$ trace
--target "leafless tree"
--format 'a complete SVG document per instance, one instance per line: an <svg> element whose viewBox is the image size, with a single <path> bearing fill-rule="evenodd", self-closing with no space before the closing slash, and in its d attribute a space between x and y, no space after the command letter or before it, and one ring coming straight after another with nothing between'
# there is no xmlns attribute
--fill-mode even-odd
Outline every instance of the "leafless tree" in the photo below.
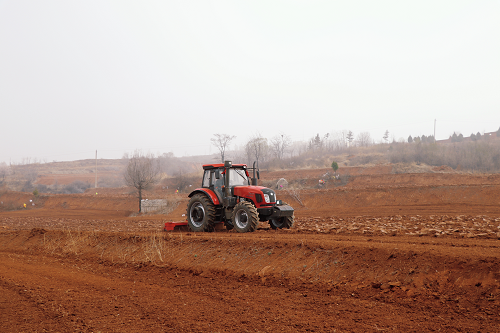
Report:
<svg viewBox="0 0 500 333"><path fill-rule="evenodd" d="M339 151L339 152L347 148L348 146L347 136L348 132L346 130L338 132L334 132L331 137L332 143L332 150L335 151Z"/></svg>
<svg viewBox="0 0 500 333"><path fill-rule="evenodd" d="M126 184L136 189L139 202L139 212L141 212L141 208L142 194L143 190L149 189L160 180L161 170L159 160L150 154L144 155L137 150L129 160L124 175L124 179Z"/></svg>
<svg viewBox="0 0 500 333"><path fill-rule="evenodd" d="M269 146L266 138L264 138L260 135L255 136L249 140L245 146L245 148L248 160L250 162L254 160L257 161L257 164L264 159L268 152Z"/></svg>
<svg viewBox="0 0 500 333"><path fill-rule="evenodd" d="M37 165L30 165L30 167L25 168L25 172L24 174L27 180L31 182L35 182L38 177Z"/></svg>
<svg viewBox="0 0 500 333"><path fill-rule="evenodd" d="M225 159L225 154L226 150L230 143L237 136L233 136L226 134L214 134L214 137L210 139L213 145L219 150L221 157L221 162L224 163Z"/></svg>
<svg viewBox="0 0 500 333"><path fill-rule="evenodd" d="M182 169L180 169L175 176L174 181L175 186L178 191L181 192L188 188L191 182L191 179L187 177Z"/></svg>
<svg viewBox="0 0 500 333"><path fill-rule="evenodd" d="M168 175L175 175L180 173L180 172L184 173L185 169L189 167L189 163L185 163L180 159L176 157L175 156L172 152L168 152L158 156L158 157L162 172Z"/></svg>
<svg viewBox="0 0 500 333"><path fill-rule="evenodd" d="M23 165L19 165L11 166L11 169L13 174L17 174L24 180L28 183L30 184L36 180L38 176L38 165L36 164L25 164Z"/></svg>
<svg viewBox="0 0 500 333"><path fill-rule="evenodd" d="M275 155L279 160L283 159L285 151L291 146L291 141L290 137L284 134L279 134L281 135L276 136L271 139L271 147Z"/></svg>
<svg viewBox="0 0 500 333"><path fill-rule="evenodd" d="M0 163L0 178L4 181L9 172L9 168L5 162L1 162L3 163Z"/></svg>
<svg viewBox="0 0 500 333"><path fill-rule="evenodd" d="M358 134L357 138L357 142L360 147L365 147L369 146L372 142L372 140L369 132L362 132Z"/></svg>

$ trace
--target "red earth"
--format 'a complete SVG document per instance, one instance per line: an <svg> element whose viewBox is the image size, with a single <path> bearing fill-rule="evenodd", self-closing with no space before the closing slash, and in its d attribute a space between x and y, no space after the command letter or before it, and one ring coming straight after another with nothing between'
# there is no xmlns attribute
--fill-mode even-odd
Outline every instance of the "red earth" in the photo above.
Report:
<svg viewBox="0 0 500 333"><path fill-rule="evenodd" d="M390 165L373 168L341 168L341 180L331 179L328 169L277 171L263 174L262 182L271 187L282 177L296 187L279 190L277 195L295 208L296 223L293 229L273 231L263 222L255 233L241 234L221 228L212 233L193 233L183 229L168 233L162 230L164 222L182 220L188 195L160 187L146 194L150 198L165 198L172 204L170 213L162 215L136 214L137 201L126 189L93 189L84 194L39 196L25 193L3 191L0 196L0 327L2 332L135 332L139 331L162 332L371 332L388 331L499 332L500 325L500 175L440 173L392 174ZM318 179L326 180L319 188Z"/></svg>

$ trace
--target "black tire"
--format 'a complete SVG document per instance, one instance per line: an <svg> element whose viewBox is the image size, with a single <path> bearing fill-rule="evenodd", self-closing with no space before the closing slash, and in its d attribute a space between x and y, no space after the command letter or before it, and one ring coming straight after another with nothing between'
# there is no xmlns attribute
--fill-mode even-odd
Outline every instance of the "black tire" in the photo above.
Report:
<svg viewBox="0 0 500 333"><path fill-rule="evenodd" d="M278 218L270 218L269 223L272 229L281 229L285 228L290 229L294 224L294 216L292 215L293 216L289 216Z"/></svg>
<svg viewBox="0 0 500 333"><path fill-rule="evenodd" d="M214 231L215 215L215 206L205 195L201 194L195 194L190 200L188 204L186 214L189 228L194 232L207 231Z"/></svg>
<svg viewBox="0 0 500 333"><path fill-rule="evenodd" d="M242 233L245 232L252 232L256 230L259 221L258 214L257 210L253 204L247 201L241 201L234 207L232 217L232 224L235 230Z"/></svg>

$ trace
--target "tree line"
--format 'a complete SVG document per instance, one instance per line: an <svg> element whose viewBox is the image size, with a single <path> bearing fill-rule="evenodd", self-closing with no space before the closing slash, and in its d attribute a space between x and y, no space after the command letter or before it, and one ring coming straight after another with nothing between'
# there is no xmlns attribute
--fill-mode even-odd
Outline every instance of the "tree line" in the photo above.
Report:
<svg viewBox="0 0 500 333"><path fill-rule="evenodd" d="M325 167L329 165L331 156L344 154L353 155L364 155L355 159L356 163L383 161L395 163L424 163L437 166L448 165L453 168L492 172L500 170L500 140L491 140L489 135L478 133L472 134L466 139L462 134L454 132L449 138L450 145L437 143L433 135L409 136L407 140L401 139L397 141L393 138L389 140L390 133L387 129L378 143L373 140L368 132L361 132L356 137L352 131L343 131L321 135L319 133L312 137L306 142L293 142L287 134L280 134L270 139L265 138L259 134L250 137L243 146L228 152L231 143L237 136L224 134L215 134L211 142L220 152L220 158L221 162L229 155L232 160L244 161L249 164L256 160L261 167L281 168L320 167ZM495 134L500 139L500 127ZM220 137L225 139L221 145Z"/></svg>
<svg viewBox="0 0 500 333"><path fill-rule="evenodd" d="M211 142L219 151L218 156L213 158L212 162L230 159L251 165L256 160L261 168L278 168L289 169L309 167L331 167L332 160L340 162L339 156L344 155L349 157L339 167L351 165L360 165L374 163L422 163L433 166L447 165L454 169L487 172L500 172L500 167L500 127L493 140L490 135L474 134L467 138L455 133L450 138L449 143L436 143L432 135L409 136L407 140L389 141L389 132L385 131L380 142L376 144L367 131L354 136L353 131L344 131L323 135L317 134L305 142L293 142L287 134L279 134L269 140L258 134L250 137L240 149L228 150L236 136L228 134L214 134ZM178 178L178 189L189 185L185 175L198 170L195 165L189 165L171 153L167 153L157 156L136 151L133 155L124 154L123 159L124 170L123 179L125 184L136 189L139 202L142 198L142 191L149 189L167 174ZM23 191L31 191L37 176L32 164L11 166L0 162L0 185L5 185L7 177L14 172L20 173L23 183ZM58 190L80 193L91 185L86 184L70 184L70 187ZM208 157L205 163L211 163Z"/></svg>

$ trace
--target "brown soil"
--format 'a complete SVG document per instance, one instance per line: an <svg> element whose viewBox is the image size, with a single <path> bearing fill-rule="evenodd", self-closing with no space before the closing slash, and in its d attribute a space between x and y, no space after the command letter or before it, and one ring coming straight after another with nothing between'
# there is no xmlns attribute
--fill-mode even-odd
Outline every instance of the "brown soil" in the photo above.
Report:
<svg viewBox="0 0 500 333"><path fill-rule="evenodd" d="M264 222L255 233L245 234L221 230L211 233L194 233L181 230L169 233L162 231L163 222L182 220L186 203L185 194L177 195L160 187L149 194L150 198L166 198L179 205L168 215L134 215L136 200L124 189L101 189L78 195L57 195L34 197L28 193L5 192L0 197L0 262L0 321L3 332L45 331L114 332L264 332L273 331L296 332L368 332L391 331L497 332L500 322L500 176L439 173L392 175L387 167L353 171L346 186L340 186L330 178L322 188L302 190L285 189L278 192L279 196L296 208L296 226L291 230L272 231ZM330 170L318 170L274 172L262 181L305 179L316 181ZM20 209L29 199L36 204Z"/></svg>

